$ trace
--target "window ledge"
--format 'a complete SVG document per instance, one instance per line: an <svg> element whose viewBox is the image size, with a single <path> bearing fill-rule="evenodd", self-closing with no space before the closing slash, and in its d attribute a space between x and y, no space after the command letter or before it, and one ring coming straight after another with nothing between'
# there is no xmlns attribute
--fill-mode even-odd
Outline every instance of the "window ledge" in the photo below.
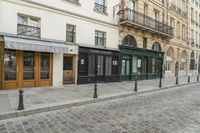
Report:
<svg viewBox="0 0 200 133"><path fill-rule="evenodd" d="M77 6L81 6L80 2L75 2L68 0L62 0L70 4Z"/></svg>
<svg viewBox="0 0 200 133"><path fill-rule="evenodd" d="M106 12L101 12L97 10L94 8L94 10L93 8L94 12L107 16L108 16L108 13Z"/></svg>

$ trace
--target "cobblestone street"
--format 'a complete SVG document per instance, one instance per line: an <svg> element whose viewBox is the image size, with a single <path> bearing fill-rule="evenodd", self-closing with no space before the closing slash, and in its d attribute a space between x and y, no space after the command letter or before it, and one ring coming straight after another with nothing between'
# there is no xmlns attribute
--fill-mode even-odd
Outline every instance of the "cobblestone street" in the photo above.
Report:
<svg viewBox="0 0 200 133"><path fill-rule="evenodd" d="M199 133L200 131L200 88L199 84L192 84L194 85L180 87L166 90L143 94L126 98L104 102L76 107L55 111L11 119L4 120L0 121L0 133L72 133L70 132L79 133Z"/></svg>

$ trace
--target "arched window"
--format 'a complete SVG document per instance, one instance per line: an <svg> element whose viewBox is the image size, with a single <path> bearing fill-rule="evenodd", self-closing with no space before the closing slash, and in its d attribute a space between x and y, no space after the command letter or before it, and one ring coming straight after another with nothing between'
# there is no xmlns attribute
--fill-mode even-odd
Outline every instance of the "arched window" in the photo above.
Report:
<svg viewBox="0 0 200 133"><path fill-rule="evenodd" d="M161 51L161 47L159 43L157 42L155 42L152 47L152 50L155 51Z"/></svg>
<svg viewBox="0 0 200 133"><path fill-rule="evenodd" d="M122 42L122 45L133 47L137 47L137 45L136 41L134 37L130 35L126 35L128 36L125 36Z"/></svg>
<svg viewBox="0 0 200 133"><path fill-rule="evenodd" d="M174 57L174 51L172 47L171 47L167 50L166 57L166 61L165 70L168 71L172 71L173 67Z"/></svg>
<svg viewBox="0 0 200 133"><path fill-rule="evenodd" d="M195 70L195 55L194 51L192 51L190 57L190 70Z"/></svg>

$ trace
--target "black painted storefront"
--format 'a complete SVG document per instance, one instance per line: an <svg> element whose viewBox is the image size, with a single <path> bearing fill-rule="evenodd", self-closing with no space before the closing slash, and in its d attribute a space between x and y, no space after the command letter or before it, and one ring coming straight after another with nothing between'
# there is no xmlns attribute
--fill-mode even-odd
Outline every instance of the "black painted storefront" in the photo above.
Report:
<svg viewBox="0 0 200 133"><path fill-rule="evenodd" d="M122 81L127 80L135 80L135 79L137 75L137 79L141 80L146 79L152 79L159 78L162 74L162 69L164 54L163 52L156 51L145 49L134 47L130 47L122 45L119 46L120 50L120 54L121 78Z"/></svg>
<svg viewBox="0 0 200 133"><path fill-rule="evenodd" d="M110 50L94 48L83 47L79 47L79 51L78 68L78 84L84 84L91 83L95 83L95 82L97 78L97 82L115 82L120 81L120 71L119 55L119 51Z"/></svg>

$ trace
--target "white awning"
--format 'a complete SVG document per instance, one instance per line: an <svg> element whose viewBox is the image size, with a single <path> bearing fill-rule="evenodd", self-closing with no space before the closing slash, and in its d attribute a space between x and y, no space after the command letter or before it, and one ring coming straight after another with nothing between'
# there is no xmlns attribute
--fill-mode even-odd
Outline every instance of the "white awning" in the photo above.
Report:
<svg viewBox="0 0 200 133"><path fill-rule="evenodd" d="M185 59L181 58L181 62L185 63L186 62Z"/></svg>
<svg viewBox="0 0 200 133"><path fill-rule="evenodd" d="M79 53L77 52L78 46L68 46L67 44L58 42L45 41L41 40L25 39L24 38L10 37L4 36L5 46L5 48L10 49L20 50L31 51L44 52L61 53L68 53L72 54L74 52L75 54Z"/></svg>
<svg viewBox="0 0 200 133"><path fill-rule="evenodd" d="M167 56L166 57L166 61L171 61L172 63L173 59L171 57Z"/></svg>

